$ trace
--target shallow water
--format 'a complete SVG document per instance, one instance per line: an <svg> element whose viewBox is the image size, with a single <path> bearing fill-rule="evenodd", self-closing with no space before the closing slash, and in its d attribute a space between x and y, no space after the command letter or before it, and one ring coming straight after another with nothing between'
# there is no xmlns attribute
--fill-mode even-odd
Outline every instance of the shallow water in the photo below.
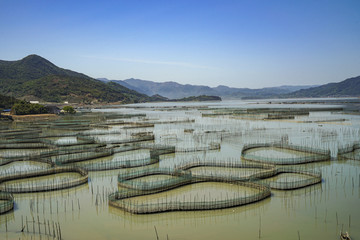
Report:
<svg viewBox="0 0 360 240"><path fill-rule="evenodd" d="M165 181L167 180L177 178L170 175L149 175L151 176L147 176L139 178L133 179L132 182L139 183L150 183L160 181Z"/></svg>
<svg viewBox="0 0 360 240"><path fill-rule="evenodd" d="M301 174L287 173L283 173L267 179L267 181L280 182L292 182L302 180L311 179L312 177L308 175Z"/></svg>
<svg viewBox="0 0 360 240"><path fill-rule="evenodd" d="M311 156L316 154L313 154L304 152L278 148L272 147L264 148L266 147L260 147L262 148L251 149L248 151L246 152L248 153L252 154L251 155L263 157L276 158L282 159L283 158L294 158L298 157Z"/></svg>
<svg viewBox="0 0 360 240"><path fill-rule="evenodd" d="M58 184L66 182L71 180L74 179L80 178L82 176L78 173L57 173L59 174L54 174L46 176L36 177L27 178L23 179L8 181L0 185L4 185L8 187L12 187L21 188L23 187L28 188L34 186L50 186L54 184Z"/></svg>
<svg viewBox="0 0 360 240"><path fill-rule="evenodd" d="M37 162L29 161L17 161L4 165L0 166L0 173L3 174L8 174L16 172L21 172L32 171L42 169L50 168L50 164Z"/></svg>
<svg viewBox="0 0 360 240"><path fill-rule="evenodd" d="M0 216L0 239L12 240L23 239L40 239L38 221L60 224L62 239L70 240L81 239L156 239L155 227L160 239L198 239L202 240L235 239L259 239L259 234L262 239L338 239L340 230L348 231L354 239L360 238L360 211L357 211L360 197L360 161L346 160L337 161L337 149L359 141L360 117L328 112L311 112L309 116L298 117L295 121L271 121L235 119L227 116L209 117L201 117L200 111L195 108L176 111L164 109L160 110L161 106L170 107L171 103L164 104L145 104L141 107L154 106L158 108L131 109L131 113L146 113L148 119L159 119L159 121L194 119L192 123L155 124L154 128L145 130L154 132L156 144L177 144L184 148L206 146L211 142L221 142L221 149L212 151L182 152L160 156L161 161L155 165L134 169L143 169L155 167L173 167L195 161L241 162L240 156L242 147L246 144L255 143L265 143L284 140L291 144L329 150L334 158L330 161L296 166L303 170L314 169L322 172L323 183L300 189L288 191L272 190L271 197L259 202L243 206L220 210L204 211L171 212L143 215L131 214L109 206L107 196L120 188L117 185L117 175L129 172L129 169L124 169L89 173L89 183L69 189L58 191L23 194L14 194L15 204L14 210ZM196 197L205 199L222 198L233 193L245 194L245 189L240 189L235 185L220 183L215 184L206 182L188 186L157 194L152 201L171 198L177 200L184 198L192 200ZM241 170L209 167L199 167L191 170L195 173L225 174L238 174L245 175L258 170L254 169ZM148 150L123 153L108 157L96 159L95 162L129 159L141 159L148 156ZM249 102L224 102L215 104L207 104L211 107L269 107L269 104L253 104ZM281 174L271 179L275 181L300 180L308 176L293 174ZM124 139L132 133L140 130L127 130L122 134L99 135L97 139ZM260 155L269 156L285 157L294 154L284 150L267 152L263 150ZM97 109L96 112L129 113L128 109ZM208 105L205 103L177 103L173 105L192 107ZM53 239L45 234L44 225L40 225L41 239ZM1 150L1 154L22 155L14 150ZM293 104L284 105L270 104L276 107L293 107ZM315 107L310 104L300 104L295 107ZM145 178L146 181L155 181L157 176ZM27 220L27 224L24 233L19 232ZM346 123L332 120L347 118ZM184 129L194 129L193 133L184 132ZM137 201L144 201L147 197L138 197ZM26 152L36 152L36 150L22 150ZM50 178L45 178L43 182L47 182ZM141 121L140 117L133 121ZM83 164L88 164L93 161L88 161ZM20 168L26 168L27 163ZM252 190L246 189L246 194Z"/></svg>
<svg viewBox="0 0 360 240"><path fill-rule="evenodd" d="M258 192L257 190L249 187L245 187L234 184L215 182L204 182L202 183L196 183L188 185L168 191L155 194L137 197L132 198L130 201L139 203L140 204L144 202L148 203L169 202L181 202L185 203L189 202L216 201L227 200L232 198L236 198L250 195Z"/></svg>
<svg viewBox="0 0 360 240"><path fill-rule="evenodd" d="M225 177L231 175L231 176L242 177L248 177L256 173L262 172L264 170L253 168L234 168L214 167L196 167L190 169L191 173L195 176L199 175L212 176L223 176Z"/></svg>

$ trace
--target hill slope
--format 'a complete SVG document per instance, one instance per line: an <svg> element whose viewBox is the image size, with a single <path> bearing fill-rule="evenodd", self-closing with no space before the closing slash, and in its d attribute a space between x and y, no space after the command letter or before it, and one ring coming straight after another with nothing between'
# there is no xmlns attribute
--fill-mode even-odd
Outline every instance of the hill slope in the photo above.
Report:
<svg viewBox="0 0 360 240"><path fill-rule="evenodd" d="M350 78L338 83L331 83L312 88L300 90L292 93L284 95L283 97L356 97L360 96L360 76Z"/></svg>
<svg viewBox="0 0 360 240"><path fill-rule="evenodd" d="M35 55L30 55L18 61L6 61L0 60L0 93L5 95L12 96L28 100L40 100L54 102L60 102L64 101L89 103L100 102L116 102L129 103L149 101L152 99L147 96L114 83L106 83L99 81L80 73L58 67L42 57Z"/></svg>
<svg viewBox="0 0 360 240"><path fill-rule="evenodd" d="M0 60L0 79L12 79L16 82L23 82L28 80L37 79L49 75L57 75L62 76L77 77L91 79L91 78L83 74L79 73L69 70L60 68L55 65L49 61L37 55L30 55L18 61L8 61Z"/></svg>
<svg viewBox="0 0 360 240"><path fill-rule="evenodd" d="M157 94L171 99L183 98L192 96L209 95L214 95L219 96L223 98L233 99L248 98L258 98L275 97L281 94L285 94L293 92L297 90L311 87L313 86L286 86L266 88L259 89L239 88L233 88L221 85L213 88L206 86L193 85L187 84L185 85L174 82L156 82L131 78L126 80L109 80L115 82L121 85L139 92L146 94L150 96Z"/></svg>
<svg viewBox="0 0 360 240"><path fill-rule="evenodd" d="M5 109L11 108L15 103L19 102L19 100L13 97L5 96L0 94L0 110Z"/></svg>

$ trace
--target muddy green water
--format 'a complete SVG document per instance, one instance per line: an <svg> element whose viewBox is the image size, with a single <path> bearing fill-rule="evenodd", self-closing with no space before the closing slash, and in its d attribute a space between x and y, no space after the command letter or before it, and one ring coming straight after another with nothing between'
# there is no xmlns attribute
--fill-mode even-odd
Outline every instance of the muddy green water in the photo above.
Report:
<svg viewBox="0 0 360 240"><path fill-rule="evenodd" d="M234 168L214 167L196 167L191 169L190 170L193 175L218 176L230 176L228 175L239 177L248 177L256 173L260 173L264 170L252 168Z"/></svg>
<svg viewBox="0 0 360 240"><path fill-rule="evenodd" d="M243 196L252 194L258 192L254 189L240 186L234 184L214 182L205 182L203 183L197 183L185 186L156 194L149 195L136 197L130 200L140 203L145 202L149 203L166 202L170 201L173 202L196 202L207 201L224 200Z"/></svg>
<svg viewBox="0 0 360 240"><path fill-rule="evenodd" d="M329 150L333 158L331 161L301 165L302 169L315 169L322 172L323 182L309 187L288 191L272 190L271 197L259 202L244 206L219 210L203 211L171 212L143 215L131 214L108 205L107 195L118 190L117 175L131 170L127 169L93 172L89 172L89 183L74 188L58 191L23 194L14 194L15 204L14 210L0 216L0 239L10 240L25 239L53 239L44 223L60 224L62 239L67 240L85 239L89 240L108 239L122 239L157 240L155 228L160 239L196 240L241 239L265 239L269 240L282 239L339 239L340 230L348 231L353 239L360 239L360 161L336 159L337 149L360 140L360 117L341 113L321 112L312 113L308 116L298 117L297 121L272 121L237 119L225 116L211 117L201 117L201 112L209 111L192 109L175 111L162 110L156 108L116 109L95 110L99 115L104 112L123 113L145 113L148 119L154 119L178 121L191 118L196 122L188 123L155 124L154 128L146 128L146 131L152 131L155 136L155 143L175 145L182 149L207 146L213 142L221 144L221 150L183 152L161 156L161 162L148 167L172 167L197 160L240 162L241 149L244 144L269 142L285 140L291 144ZM154 197L139 197L137 201L155 201L159 198L191 199L195 196L209 198L213 196L220 198L233 193L242 194L252 190L226 184L209 182L192 185L162 193ZM94 161L118 161L147 158L149 154L147 150L125 152ZM253 173L257 169L239 170L198 167L191 170L196 174L208 173L245 175ZM102 135L97 137L105 142L115 139L125 139L133 133L140 130L122 130L118 125L115 132L124 131L117 138L116 134ZM274 149L260 149L259 156L276 156L283 158L296 153ZM26 165L31 169L45 167L40 164L34 165L25 162L23 166L17 164L0 167L0 172L15 169L26 170ZM302 180L307 176L292 174L282 174L271 179L275 181ZM0 154L20 155L34 150L1 150ZM61 181L58 175L51 178L34 179L42 183L49 181ZM155 181L164 177L154 176L144 180ZM329 120L346 118L346 124ZM240 107L253 106L253 104L239 103ZM193 133L184 132L184 129L194 129ZM233 107L237 104L232 102L228 106ZM20 232L23 224L25 232ZM78 177L70 174L66 177ZM21 180L24 185L27 180Z"/></svg>
<svg viewBox="0 0 360 240"><path fill-rule="evenodd" d="M292 158L299 157L312 156L316 154L314 154L297 151L285 149L281 149L272 147L270 148L264 148L250 149L250 150L246 152L249 153L255 156L277 158L281 160L283 158Z"/></svg>
<svg viewBox="0 0 360 240"><path fill-rule="evenodd" d="M8 174L16 172L23 172L37 170L51 167L50 164L37 162L25 161L21 161L23 162L13 162L6 165L0 166L0 173L4 174Z"/></svg>

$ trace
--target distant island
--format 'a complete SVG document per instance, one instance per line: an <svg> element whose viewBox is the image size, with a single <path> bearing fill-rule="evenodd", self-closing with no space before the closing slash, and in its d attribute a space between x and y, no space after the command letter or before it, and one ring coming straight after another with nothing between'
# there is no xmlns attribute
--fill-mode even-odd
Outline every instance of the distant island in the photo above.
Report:
<svg viewBox="0 0 360 240"><path fill-rule="evenodd" d="M193 96L177 99L168 100L168 101L183 102L187 102L191 101L195 102L208 101L222 101L221 97L217 96L213 96L202 95L198 96Z"/></svg>
<svg viewBox="0 0 360 240"><path fill-rule="evenodd" d="M206 95L194 96L187 97L175 99L170 99L157 94L158 95L155 95L151 96L154 102L193 102L212 101L222 101L222 98L218 96L210 96Z"/></svg>

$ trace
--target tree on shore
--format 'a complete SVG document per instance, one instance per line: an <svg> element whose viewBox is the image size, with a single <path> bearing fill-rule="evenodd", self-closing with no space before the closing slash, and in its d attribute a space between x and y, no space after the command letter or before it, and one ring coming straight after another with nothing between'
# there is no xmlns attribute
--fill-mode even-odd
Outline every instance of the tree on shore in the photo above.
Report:
<svg viewBox="0 0 360 240"><path fill-rule="evenodd" d="M48 113L47 109L43 105L39 104L32 104L28 102L24 101L20 101L22 102L16 103L14 104L11 111L13 113L11 114L19 115L38 114L43 114Z"/></svg>
<svg viewBox="0 0 360 240"><path fill-rule="evenodd" d="M71 106L64 106L66 107L62 107L64 108L62 109L64 113L67 113L72 114L76 113L75 109Z"/></svg>

